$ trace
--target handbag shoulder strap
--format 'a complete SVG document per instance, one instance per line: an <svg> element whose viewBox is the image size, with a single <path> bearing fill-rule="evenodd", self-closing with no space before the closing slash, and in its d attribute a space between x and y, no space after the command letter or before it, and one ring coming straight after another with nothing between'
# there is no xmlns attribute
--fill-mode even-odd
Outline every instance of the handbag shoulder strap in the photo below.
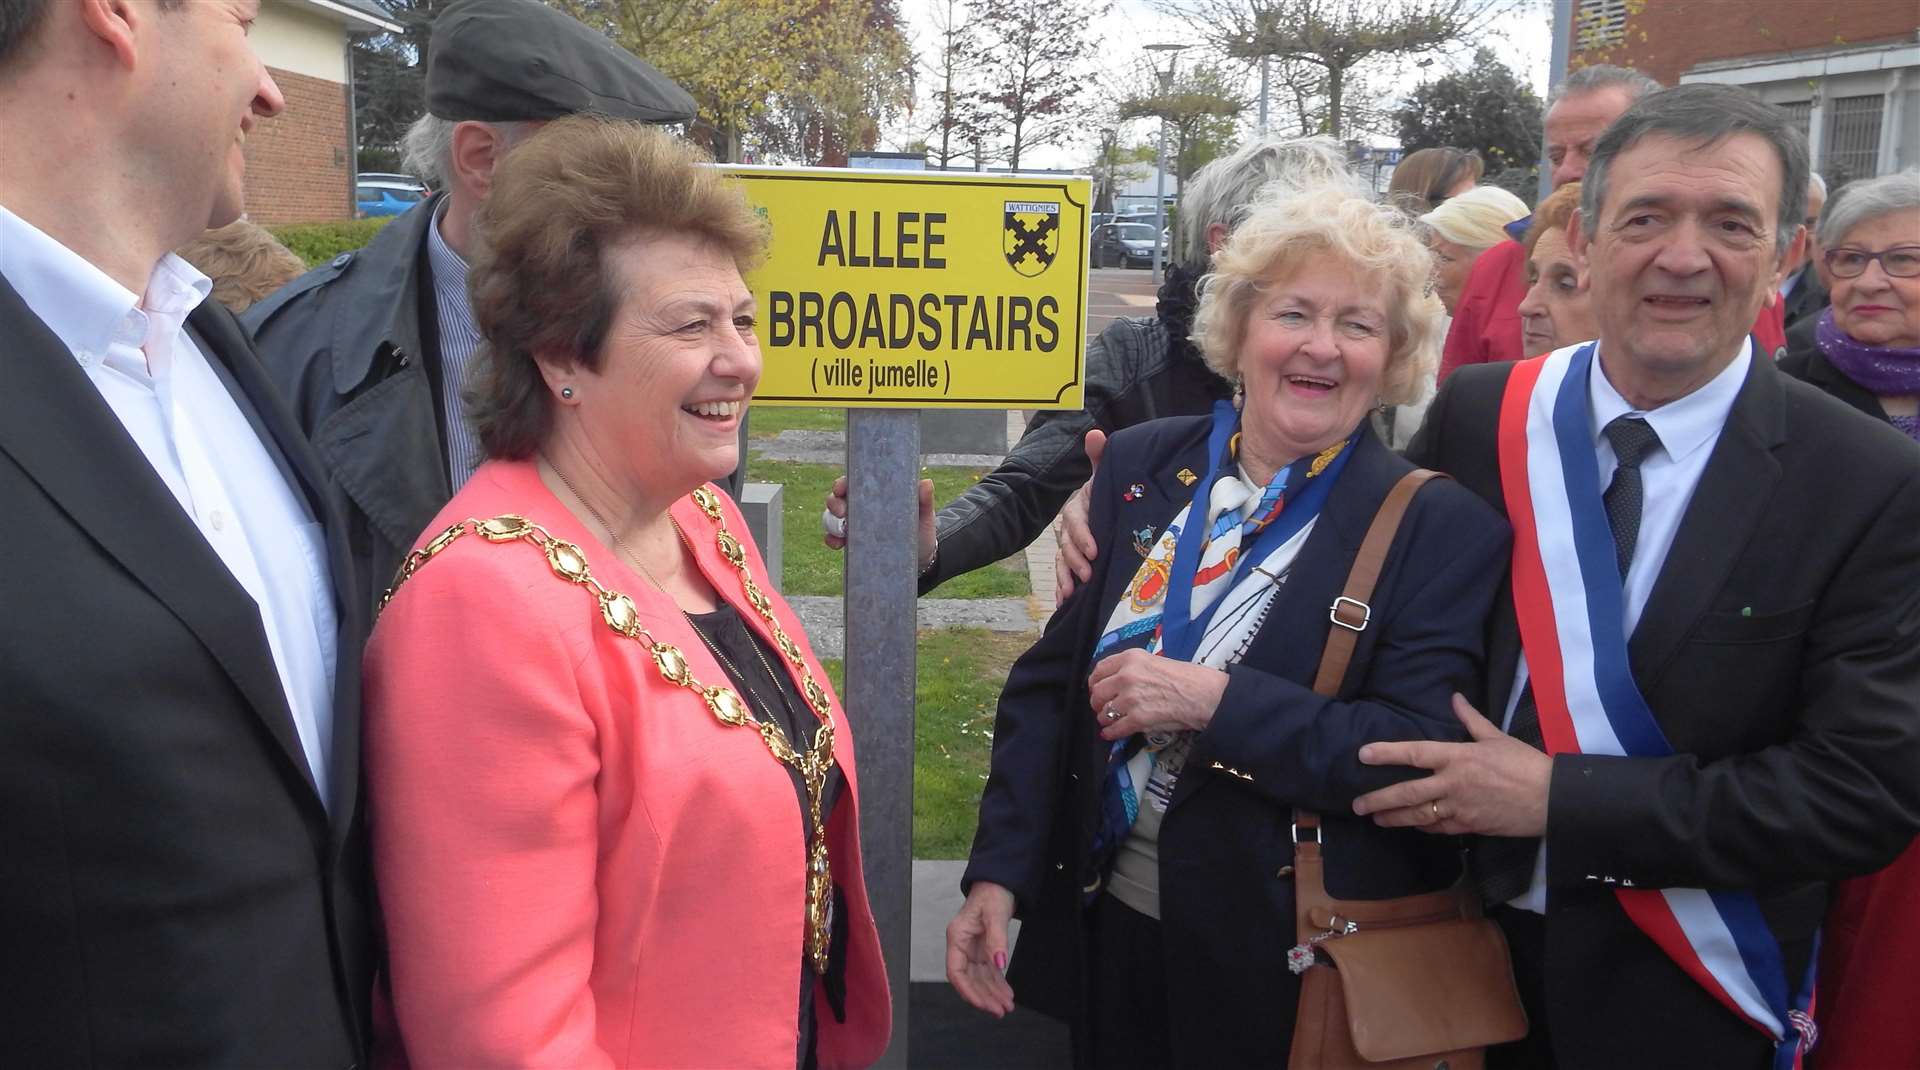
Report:
<svg viewBox="0 0 1920 1070"><path fill-rule="evenodd" d="M1360 634L1370 626L1371 599L1389 551L1413 499L1421 487L1434 478L1447 478L1443 473L1418 468L1402 477L1383 500L1362 542L1341 595L1336 598L1329 611L1332 624L1312 690L1328 697L1336 696L1347 671ZM1301 828L1318 828L1318 813L1296 810L1295 825Z"/></svg>

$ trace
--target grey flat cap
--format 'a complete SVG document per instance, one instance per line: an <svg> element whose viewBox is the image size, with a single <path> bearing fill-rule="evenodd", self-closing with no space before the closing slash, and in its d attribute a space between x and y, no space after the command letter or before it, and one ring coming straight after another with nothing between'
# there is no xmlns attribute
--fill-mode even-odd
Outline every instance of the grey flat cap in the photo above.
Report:
<svg viewBox="0 0 1920 1070"><path fill-rule="evenodd" d="M553 119L580 113L659 123L691 121L697 110L694 99L676 83L599 32L536 0L463 0L446 9L435 22L430 40L426 84L427 110L442 119L504 122Z"/></svg>

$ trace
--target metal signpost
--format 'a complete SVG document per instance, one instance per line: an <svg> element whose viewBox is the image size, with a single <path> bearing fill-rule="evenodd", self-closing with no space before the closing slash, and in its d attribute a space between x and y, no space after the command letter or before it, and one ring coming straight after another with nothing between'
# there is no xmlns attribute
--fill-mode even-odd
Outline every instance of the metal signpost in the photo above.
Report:
<svg viewBox="0 0 1920 1070"><path fill-rule="evenodd" d="M894 1003L894 1035L881 1067L908 1065L916 616L918 557L917 488L920 470L918 408L1080 408L1084 367L1090 187L1088 179L729 166L774 230L768 261L748 279L757 299L764 368L754 405L848 406L849 543L845 562L845 707L857 752L863 864Z"/></svg>

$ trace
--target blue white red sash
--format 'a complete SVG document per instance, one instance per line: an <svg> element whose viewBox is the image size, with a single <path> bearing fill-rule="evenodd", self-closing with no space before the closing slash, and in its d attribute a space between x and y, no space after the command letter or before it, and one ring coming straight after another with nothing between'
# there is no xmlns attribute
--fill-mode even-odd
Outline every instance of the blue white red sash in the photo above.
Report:
<svg viewBox="0 0 1920 1070"><path fill-rule="evenodd" d="M1629 662L1622 586L1597 471L1588 384L1596 345L1589 343L1517 363L1509 379L1499 416L1498 447L1504 497L1515 533L1512 572L1518 624L1548 754L1573 753L1650 757L1674 754L1633 678ZM1799 996L1791 996L1781 952L1751 893L1682 888L1620 888L1615 893L1633 922L1715 998L1776 1043L1776 1068L1795 1068L1813 1044L1813 958Z"/></svg>

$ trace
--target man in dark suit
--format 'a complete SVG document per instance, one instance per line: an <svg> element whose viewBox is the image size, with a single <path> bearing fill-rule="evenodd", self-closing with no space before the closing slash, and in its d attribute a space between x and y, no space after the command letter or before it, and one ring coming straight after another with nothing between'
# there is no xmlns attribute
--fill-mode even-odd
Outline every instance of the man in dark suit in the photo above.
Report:
<svg viewBox="0 0 1920 1070"><path fill-rule="evenodd" d="M321 470L232 316L207 296L211 283L167 250L241 213L245 136L285 103L246 39L259 0L0 0L0 210L0 576L0 1060L18 1066L347 1067L365 1061L371 962L359 754L361 599L343 586L348 549L324 497Z"/></svg>
<svg viewBox="0 0 1920 1070"><path fill-rule="evenodd" d="M1533 361L1462 369L1438 396L1409 458L1452 474L1516 521L1515 566L1490 636L1490 721L1455 699L1472 743L1368 746L1363 761L1429 767L1435 774L1362 797L1355 807L1383 824L1474 835L1475 875L1508 935L1534 1031L1524 1044L1495 1053L1494 1065L1537 1067L1763 1067L1813 1033L1801 1017L1809 960L1832 880L1886 865L1920 825L1920 449L1777 371L1746 335L1783 259L1800 250L1807 165L1805 141L1772 110L1735 89L1691 84L1643 99L1602 136L1589 170L1574 246L1591 265L1600 341ZM1621 737L1612 749L1594 742L1608 728ZM1534 397L1555 376L1564 390Z"/></svg>
<svg viewBox="0 0 1920 1070"><path fill-rule="evenodd" d="M1830 294L1818 266L1820 254L1815 236L1816 226L1827 202L1827 192L1824 180L1817 172L1810 172L1804 220L1807 238L1802 255L1784 267L1780 289L1783 305L1783 322L1790 333L1800 321L1816 318L1830 303Z"/></svg>

